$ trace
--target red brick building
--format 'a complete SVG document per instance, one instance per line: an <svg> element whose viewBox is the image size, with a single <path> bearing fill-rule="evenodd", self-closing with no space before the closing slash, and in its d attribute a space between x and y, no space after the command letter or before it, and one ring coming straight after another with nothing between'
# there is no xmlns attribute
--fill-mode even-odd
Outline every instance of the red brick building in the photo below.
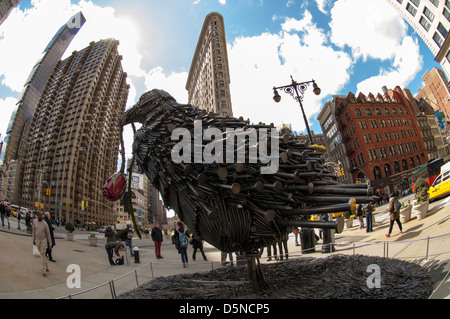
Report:
<svg viewBox="0 0 450 319"><path fill-rule="evenodd" d="M416 106L412 104L402 90L398 87L389 94L375 96L371 93L367 96L361 93L357 97L351 92L345 97L335 97L335 118L344 143L350 170L345 174L351 174L352 182L370 180L375 193L382 196L388 195L395 190L403 190L410 186L409 175L418 167L428 161L425 147L415 118Z"/></svg>

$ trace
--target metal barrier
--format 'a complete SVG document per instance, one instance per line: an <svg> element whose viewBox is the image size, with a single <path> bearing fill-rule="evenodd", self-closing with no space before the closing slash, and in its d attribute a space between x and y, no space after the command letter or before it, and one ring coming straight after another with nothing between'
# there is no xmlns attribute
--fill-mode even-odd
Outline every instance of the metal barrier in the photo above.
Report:
<svg viewBox="0 0 450 319"><path fill-rule="evenodd" d="M427 263L434 258L441 257L445 254L450 255L450 232L445 234L412 240L400 241L388 241L372 243L360 243L356 242L350 243L330 243L339 249L329 249L330 253L325 253L315 252L315 256L324 257L334 253L354 255L359 254L370 256L393 258L409 261L417 261ZM180 263L160 262L150 262L146 264L106 283L72 294L58 298L56 299L71 299L76 296L82 296L88 298L89 292L108 286L111 298L116 299L118 295L117 290L120 289L122 293L136 288L141 283L147 282L155 278L155 272L160 264L166 269L171 266L180 267ZM221 262L204 262L195 264L196 268L191 268L196 272L201 271L212 270L223 266ZM295 258L306 257L300 250L298 255L295 251L289 253L289 258ZM126 284L115 286L120 281L134 274L134 280L127 280ZM431 298L434 293L449 276L449 271L430 297ZM438 245L433 245L433 240L437 238L441 239ZM135 280L135 285L131 283ZM276 260L275 256L271 256ZM141 272L140 276L137 272Z"/></svg>

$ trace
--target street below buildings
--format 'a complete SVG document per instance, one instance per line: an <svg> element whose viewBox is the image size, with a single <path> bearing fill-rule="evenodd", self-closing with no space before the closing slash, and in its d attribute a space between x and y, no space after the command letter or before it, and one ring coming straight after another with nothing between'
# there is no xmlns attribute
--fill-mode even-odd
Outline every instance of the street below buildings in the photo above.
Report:
<svg viewBox="0 0 450 319"><path fill-rule="evenodd" d="M188 267L183 268L180 257L169 237L165 237L162 246L162 259L156 259L153 241L149 238L133 238L133 244L139 251L140 263L135 263L135 259L130 257L129 249L120 252L126 259L125 265L109 266L104 246L106 241L103 233L75 230L74 241L68 241L63 227L55 227L56 245L52 253L56 263L49 262L49 272L45 278L41 273L40 260L32 257L32 238L26 231L25 225L21 224L21 230L17 230L17 218L11 218L11 228L0 226L0 240L4 257L0 266L0 299L36 299L45 298L110 299L132 289L156 277L195 272L208 271L222 267L220 251L205 242L205 253L208 260L205 262L198 251L196 261L192 260L192 246L188 247L189 262ZM389 216L386 211L387 204L376 208L373 232L367 233L365 229L359 229L358 221L354 222L353 227L344 229L343 233L335 235L335 250L332 254L359 254L395 258L417 263L428 268L433 279L434 291L430 298L437 299L450 299L450 247L450 196L430 204L429 212L425 218L420 220L414 217L408 222L403 224L403 234L399 234L396 223L391 238L385 238L389 225ZM291 232L288 242L289 258L299 258L306 257L325 258L331 253L321 253L322 240L318 240L313 253L302 254L302 247L295 245L294 236ZM80 287L70 287L73 273L73 264L80 267ZM88 237L92 232L99 238L97 247L90 246ZM262 263L284 262L277 260L268 261L266 248L261 258ZM400 198L400 202L412 200L411 196ZM236 256L233 262L236 266Z"/></svg>

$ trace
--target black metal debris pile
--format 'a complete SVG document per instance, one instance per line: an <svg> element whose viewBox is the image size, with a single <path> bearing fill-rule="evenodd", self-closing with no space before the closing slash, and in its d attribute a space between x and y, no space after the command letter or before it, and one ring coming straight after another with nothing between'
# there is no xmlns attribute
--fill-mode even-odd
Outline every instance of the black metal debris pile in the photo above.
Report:
<svg viewBox="0 0 450 319"><path fill-rule="evenodd" d="M129 292L123 294L118 297L124 299L236 299L244 298L261 299L331 299L420 299L427 298L432 292L432 280L426 269L414 263L394 259L359 255L349 256L336 254L325 258L302 258L271 264L261 264L262 270L271 289L260 293L255 293L248 279L246 266L234 267L225 267L207 272L184 274L166 277L159 277ZM380 288L373 287L376 283L374 268L380 269Z"/></svg>

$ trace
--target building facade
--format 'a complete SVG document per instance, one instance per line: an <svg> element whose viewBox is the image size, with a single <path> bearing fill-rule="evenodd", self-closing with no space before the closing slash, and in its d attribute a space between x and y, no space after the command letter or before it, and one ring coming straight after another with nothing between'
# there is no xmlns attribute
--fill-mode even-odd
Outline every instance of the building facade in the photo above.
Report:
<svg viewBox="0 0 450 319"><path fill-rule="evenodd" d="M387 0L401 15L411 26L423 40L435 57L435 61L441 65L445 73L450 76L450 38L448 32L450 29L450 0Z"/></svg>
<svg viewBox="0 0 450 319"><path fill-rule="evenodd" d="M432 106L434 110L444 114L445 118L443 121L450 120L450 91L448 87L448 81L443 71L437 68L433 68L430 72L428 69L422 77L423 83L424 81L424 86L418 89L419 93L415 97L418 101L421 97L428 102Z"/></svg>
<svg viewBox="0 0 450 319"><path fill-rule="evenodd" d="M232 109L230 89L230 75L228 62L226 38L223 17L218 13L214 12L207 15L202 28L190 68L185 88L188 92L188 103L199 108L226 116L233 116Z"/></svg>
<svg viewBox="0 0 450 319"><path fill-rule="evenodd" d="M75 223L94 222L100 225L112 225L114 220L113 204L105 199L102 193L102 187L112 173L116 172L121 130L118 123L125 109L129 88L118 51L119 41L112 39L91 42L89 46L78 52L74 51L72 55L57 64L47 82L30 125L27 152L23 159L23 173L21 197L21 206L34 208L38 202L55 217L63 221Z"/></svg>
<svg viewBox="0 0 450 319"><path fill-rule="evenodd" d="M20 1L21 0L3 0L1 1L0 2L0 25L4 22L10 13L17 5Z"/></svg>
<svg viewBox="0 0 450 319"><path fill-rule="evenodd" d="M12 159L20 161L22 156L23 150L27 149L26 138L29 132L29 125L34 113L45 86L56 65L60 60L72 40L86 21L82 13L79 12L68 20L56 33L44 50L42 57L34 66L30 74L18 99L17 105L18 105L11 128L7 133L8 135L5 139L6 143L6 147L4 159L4 163L8 163Z"/></svg>
<svg viewBox="0 0 450 319"><path fill-rule="evenodd" d="M337 169L343 168L344 174L337 173L338 182L350 184L354 182L351 175L344 172L350 172L350 165L346 153L346 148L339 130L339 123L337 122L336 111L336 99L345 99L346 95L335 95L332 101L327 101L319 114L317 119L321 125L323 134L325 138L325 145L327 149L325 156L325 162Z"/></svg>
<svg viewBox="0 0 450 319"><path fill-rule="evenodd" d="M344 175L349 174L348 178L353 182L370 180L376 194L382 197L387 196L394 190L404 190L411 185L409 177L417 168L428 161L427 154L414 113L413 108L400 88L396 87L392 92L392 97L388 94L374 96L371 92L367 97L361 93L357 96L350 92L346 97L335 96L333 100L335 105L334 122L340 135L341 143L332 141L327 144L334 144L336 149L344 147L345 155L340 160L337 154L334 158L350 165L347 171L344 167ZM324 127L324 132L334 132ZM333 133L334 139L338 139L337 134Z"/></svg>

